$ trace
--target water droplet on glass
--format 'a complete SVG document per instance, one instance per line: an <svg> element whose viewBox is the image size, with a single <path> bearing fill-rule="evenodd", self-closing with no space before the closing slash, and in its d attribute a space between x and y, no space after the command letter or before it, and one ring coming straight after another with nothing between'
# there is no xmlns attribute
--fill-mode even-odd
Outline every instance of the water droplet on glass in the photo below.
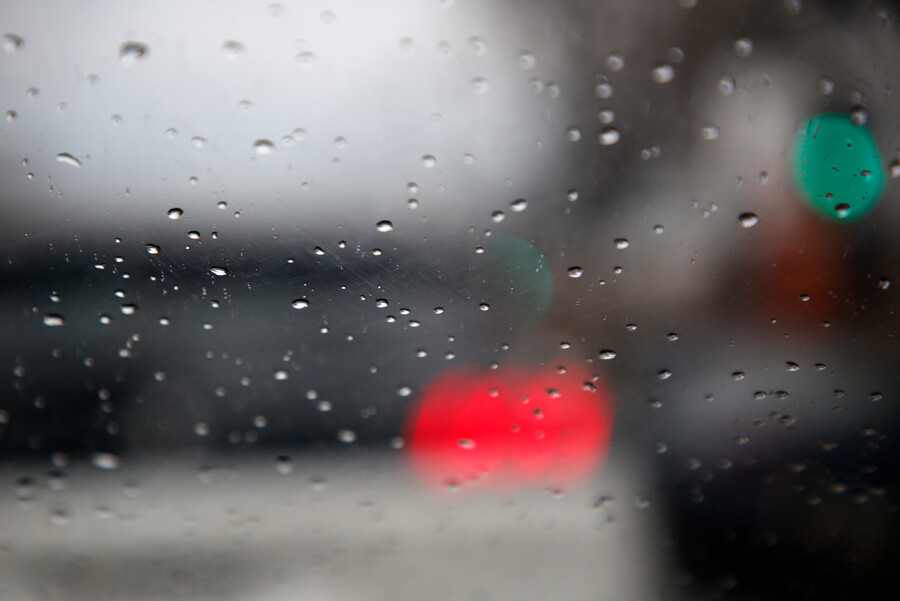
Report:
<svg viewBox="0 0 900 601"><path fill-rule="evenodd" d="M667 369L662 369L657 372L657 378L660 380L665 380L669 379L672 375L671 371Z"/></svg>
<svg viewBox="0 0 900 601"><path fill-rule="evenodd" d="M120 464L120 460L118 456L114 454L106 452L97 452L92 454L92 464L96 467L107 470L114 470L119 468Z"/></svg>
<svg viewBox="0 0 900 601"><path fill-rule="evenodd" d="M149 52L148 47L144 44L136 42L127 42L120 45L119 52L119 61L125 66L130 66L143 59L147 56Z"/></svg>
<svg viewBox="0 0 900 601"><path fill-rule="evenodd" d="M397 395L401 397L407 397L411 396L412 392L412 389L408 386L401 386L397 391Z"/></svg>
<svg viewBox="0 0 900 601"><path fill-rule="evenodd" d="M818 89L820 93L827 96L833 93L835 86L834 80L828 77L821 77L818 82Z"/></svg>
<svg viewBox="0 0 900 601"><path fill-rule="evenodd" d="M23 47L24 41L21 37L13 34L7 33L0 38L2 46L4 51L11 54L15 53Z"/></svg>
<svg viewBox="0 0 900 601"><path fill-rule="evenodd" d="M262 156L271 155L275 150L275 145L270 141L266 139L257 139L253 144L253 148L256 154Z"/></svg>
<svg viewBox="0 0 900 601"><path fill-rule="evenodd" d="M80 168L82 164L80 160L72 155L68 153L60 153L56 155L57 162L59 162L76 168Z"/></svg>
<svg viewBox="0 0 900 601"><path fill-rule="evenodd" d="M218 276L223 276L227 275L227 270L223 267L214 266L210 268L210 271L213 275Z"/></svg>
<svg viewBox="0 0 900 601"><path fill-rule="evenodd" d="M743 58L749 57L753 51L753 41L745 37L737 39L734 43L734 51L737 56Z"/></svg>
<svg viewBox="0 0 900 601"><path fill-rule="evenodd" d="M625 65L625 61L623 55L617 52L612 52L607 56L606 61L606 65L611 71L616 72L621 71Z"/></svg>
<svg viewBox="0 0 900 601"><path fill-rule="evenodd" d="M127 315L132 315L136 312L138 308L136 304L130 303L120 304L120 310L122 314Z"/></svg>
<svg viewBox="0 0 900 601"><path fill-rule="evenodd" d="M479 304L479 309L484 312L489 311L490 309L490 305L486 303L483 303Z"/></svg>
<svg viewBox="0 0 900 601"><path fill-rule="evenodd" d="M735 91L736 83L733 77L729 75L724 75L726 76L721 77L718 83L718 88L721 94L728 96L732 95Z"/></svg>
<svg viewBox="0 0 900 601"><path fill-rule="evenodd" d="M489 83L487 79L483 77L477 77L472 79L472 88L475 94L484 94L488 91L489 87Z"/></svg>
<svg viewBox="0 0 900 601"><path fill-rule="evenodd" d="M309 307L309 302L306 298L301 298L293 301L290 305L295 309L299 310Z"/></svg>
<svg viewBox="0 0 900 601"><path fill-rule="evenodd" d="M740 224L742 228L750 228L756 225L759 220L758 216L754 213L751 212L741 213L738 219Z"/></svg>
<svg viewBox="0 0 900 601"><path fill-rule="evenodd" d="M303 67L308 68L312 67L314 64L316 59L316 55L314 53L307 51L297 54L295 58L298 64L299 64Z"/></svg>
<svg viewBox="0 0 900 601"><path fill-rule="evenodd" d="M611 360L617 357L617 353L615 351L607 349L599 350L599 358L602 360Z"/></svg>
<svg viewBox="0 0 900 601"><path fill-rule="evenodd" d="M12 110L9 110L5 112L5 118L7 122L12 122L16 120L17 115L16 111Z"/></svg>
<svg viewBox="0 0 900 601"><path fill-rule="evenodd" d="M581 132L579 128L575 127L571 127L567 130L566 134L568 141L573 142L577 142L581 140Z"/></svg>
<svg viewBox="0 0 900 601"><path fill-rule="evenodd" d="M421 159L423 166L427 168L431 168L435 167L436 163L436 158L432 155L423 155Z"/></svg>
<svg viewBox="0 0 900 601"><path fill-rule="evenodd" d="M64 325L64 319L62 316L55 314L48 314L43 317L43 321L44 325L52 327L56 327Z"/></svg>
<svg viewBox="0 0 900 601"><path fill-rule="evenodd" d="M343 429L338 431L337 437L339 441L348 444L355 442L357 437L355 432L351 430L347 429Z"/></svg>
<svg viewBox="0 0 900 601"><path fill-rule="evenodd" d="M887 290L890 286L891 284L890 279L886 278L881 278L878 283L878 287L883 290Z"/></svg>
<svg viewBox="0 0 900 601"><path fill-rule="evenodd" d="M505 213L502 211L497 210L499 211L494 211L491 216L492 221L496 223L498 223L502 222L505 218Z"/></svg>
<svg viewBox="0 0 900 601"><path fill-rule="evenodd" d="M517 64L519 68L525 70L529 70L535 67L536 63L536 57L531 53L526 51L518 54L517 60Z"/></svg>
<svg viewBox="0 0 900 601"><path fill-rule="evenodd" d="M604 146L610 146L616 144L620 138L620 132L615 128L611 127L607 127L602 129L598 137L598 142Z"/></svg>
<svg viewBox="0 0 900 601"><path fill-rule="evenodd" d="M567 270L569 277L574 278L580 278L583 274L584 271L582 267L574 266Z"/></svg>
<svg viewBox="0 0 900 601"><path fill-rule="evenodd" d="M518 199L510 203L510 207L513 212L521 212L525 210L528 205L528 201L525 199Z"/></svg>
<svg viewBox="0 0 900 601"><path fill-rule="evenodd" d="M376 223L376 228L378 232L384 233L393 232L393 225L391 221L387 220L383 220Z"/></svg>
<svg viewBox="0 0 900 601"><path fill-rule="evenodd" d="M487 50L488 46L487 42L484 38L479 36L474 37L470 38L469 43L473 50L474 56L481 56L485 54Z"/></svg>
<svg viewBox="0 0 900 601"><path fill-rule="evenodd" d="M651 70L651 77L652 81L658 84L665 84L670 82L674 79L675 71L671 64L665 63L657 63Z"/></svg>
<svg viewBox="0 0 900 601"><path fill-rule="evenodd" d="M863 125L867 123L868 119L868 113L866 109L862 107L856 107L850 112L851 122L855 125Z"/></svg>
<svg viewBox="0 0 900 601"><path fill-rule="evenodd" d="M207 141L205 138L198 136L194 136L191 140L191 145L195 148L201 149L207 147Z"/></svg>
<svg viewBox="0 0 900 601"><path fill-rule="evenodd" d="M38 96L40 92L37 88L31 87L26 90L26 97L29 99L34 99Z"/></svg>
<svg viewBox="0 0 900 601"><path fill-rule="evenodd" d="M236 61L241 58L245 51L245 46L240 42L232 40L227 40L221 46L227 60L232 61Z"/></svg>
<svg viewBox="0 0 900 601"><path fill-rule="evenodd" d="M716 140L719 136L719 128L714 125L707 125L702 127L700 131L701 138L708 141Z"/></svg>
<svg viewBox="0 0 900 601"><path fill-rule="evenodd" d="M168 218L172 220L176 220L180 219L183 215L183 209L177 208L172 208L168 210L167 214Z"/></svg>
<svg viewBox="0 0 900 601"><path fill-rule="evenodd" d="M839 218L845 218L849 216L851 212L851 208L849 204L845 203L839 203L835 205L834 209L836 213Z"/></svg>
<svg viewBox="0 0 900 601"><path fill-rule="evenodd" d="M160 247L156 245L152 244L147 244L146 247L147 252L154 255L159 254L160 250Z"/></svg>
<svg viewBox="0 0 900 601"><path fill-rule="evenodd" d="M621 250L626 249L630 246L630 242L624 238L619 238L614 240L614 244L616 248Z"/></svg>

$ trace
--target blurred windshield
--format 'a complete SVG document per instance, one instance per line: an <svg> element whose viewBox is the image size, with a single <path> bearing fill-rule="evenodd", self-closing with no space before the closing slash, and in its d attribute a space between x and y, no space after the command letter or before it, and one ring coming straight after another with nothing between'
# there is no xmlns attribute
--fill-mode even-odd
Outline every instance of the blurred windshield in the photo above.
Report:
<svg viewBox="0 0 900 601"><path fill-rule="evenodd" d="M38 0L0 4L0 254L0 372L0 598L21 600L678 599L880 598L897 555L898 287L900 214L893 179L900 176L896 7L893 3L796 0L527 0L122 2Z"/></svg>

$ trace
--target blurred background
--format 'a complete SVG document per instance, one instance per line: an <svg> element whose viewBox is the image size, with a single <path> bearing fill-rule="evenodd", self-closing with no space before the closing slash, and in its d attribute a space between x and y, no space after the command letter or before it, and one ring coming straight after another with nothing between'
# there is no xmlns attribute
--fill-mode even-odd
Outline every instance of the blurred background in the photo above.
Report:
<svg viewBox="0 0 900 601"><path fill-rule="evenodd" d="M900 217L893 178L900 176L896 3L795 0L500 0L84 2L10 0L0 4L0 280L0 600L198 599L770 599L891 598L891 569L899 556L897 435L900 349L896 339ZM808 119L823 113L845 113L875 140L887 183L878 205L854 221L836 221L814 210L793 178L795 138Z"/></svg>

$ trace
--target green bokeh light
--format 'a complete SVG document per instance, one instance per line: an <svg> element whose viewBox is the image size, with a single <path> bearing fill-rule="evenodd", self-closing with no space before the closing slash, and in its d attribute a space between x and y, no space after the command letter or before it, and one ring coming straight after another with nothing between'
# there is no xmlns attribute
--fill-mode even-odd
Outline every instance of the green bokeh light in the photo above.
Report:
<svg viewBox="0 0 900 601"><path fill-rule="evenodd" d="M820 114L809 119L796 135L792 160L795 182L801 195L818 213L836 221L847 222L860 219L870 211L878 201L882 191L885 177L884 170L875 140L867 126L854 124L847 114Z"/></svg>

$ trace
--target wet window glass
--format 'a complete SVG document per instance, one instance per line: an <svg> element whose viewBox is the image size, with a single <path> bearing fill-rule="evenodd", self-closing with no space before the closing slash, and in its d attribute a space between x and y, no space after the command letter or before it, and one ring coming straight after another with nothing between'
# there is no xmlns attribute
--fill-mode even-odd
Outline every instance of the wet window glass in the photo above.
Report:
<svg viewBox="0 0 900 601"><path fill-rule="evenodd" d="M771 599L881 598L898 555L898 315L900 131L897 8L894 3L797 0L498 0L122 1L0 3L0 598L23 600L241 600Z"/></svg>

